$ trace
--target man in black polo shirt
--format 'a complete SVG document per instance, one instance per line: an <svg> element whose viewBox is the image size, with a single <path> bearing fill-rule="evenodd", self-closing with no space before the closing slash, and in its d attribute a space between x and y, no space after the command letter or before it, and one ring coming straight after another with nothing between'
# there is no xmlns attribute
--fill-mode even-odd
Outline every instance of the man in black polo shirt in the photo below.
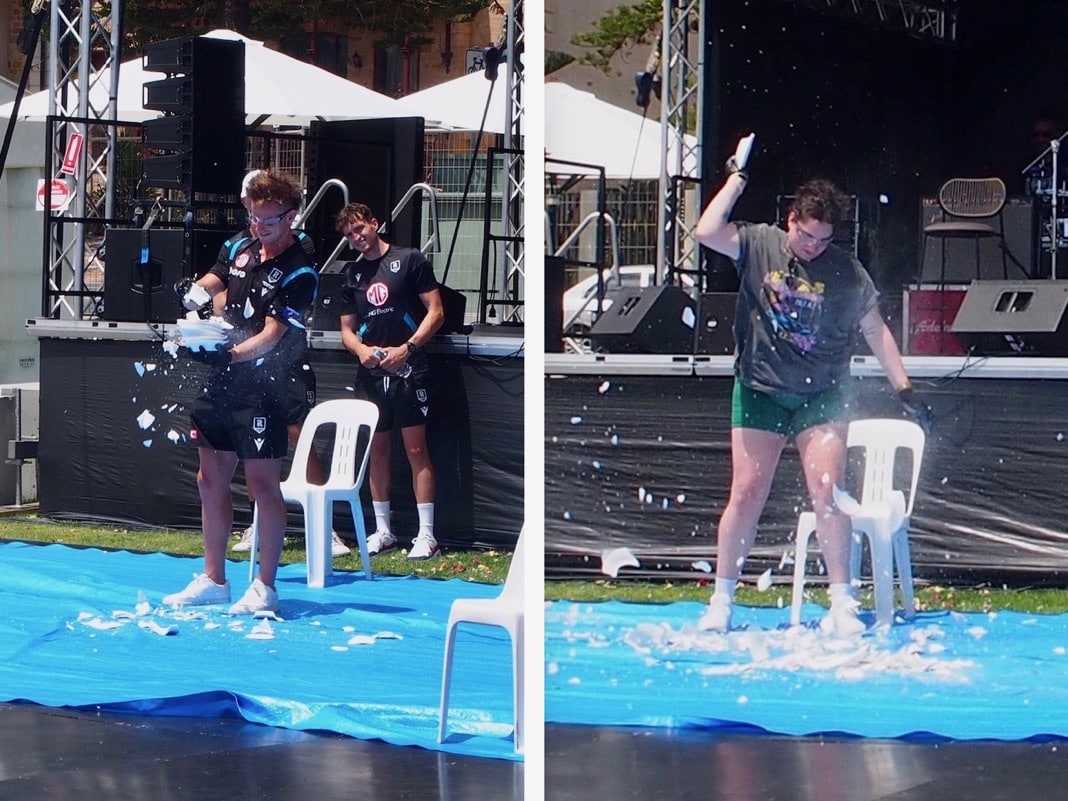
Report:
<svg viewBox="0 0 1068 801"><path fill-rule="evenodd" d="M226 546L234 522L230 485L239 460L244 463L245 480L259 512L260 542L259 574L242 598L229 608L232 615L278 610L279 600L274 585L286 524L286 506L280 490L281 463L288 450L287 423L290 404L286 381L306 350L306 322L317 292L318 272L290 229L301 200L301 188L291 176L267 171L249 182L250 220L257 236L237 248L229 264L218 263L196 282L211 298L226 297L220 305L223 319L232 326L226 343L213 352L190 352L188 356L207 362L213 369L196 400L191 417L190 439L198 446L199 468L197 475L205 550L205 570L183 590L164 597L164 604L186 606L229 603L231 590L225 576Z"/></svg>
<svg viewBox="0 0 1068 801"><path fill-rule="evenodd" d="M336 228L363 258L349 265L342 293L340 328L344 347L358 359L356 393L376 403L380 412L379 425L371 445L369 479L377 529L367 542L371 555L395 547L397 539L390 527L390 460L393 429L399 427L411 470L419 521L418 532L408 553L408 559L430 559L440 552L433 532L435 479L426 443L426 425L431 406L427 360L424 347L445 320L441 295L432 267L420 251L391 245L378 234L379 223L367 205L351 202L336 215Z"/></svg>

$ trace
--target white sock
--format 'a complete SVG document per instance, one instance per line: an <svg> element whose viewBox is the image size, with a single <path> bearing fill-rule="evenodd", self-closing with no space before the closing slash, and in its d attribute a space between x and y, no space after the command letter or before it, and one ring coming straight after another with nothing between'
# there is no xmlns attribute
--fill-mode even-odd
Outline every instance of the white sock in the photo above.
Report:
<svg viewBox="0 0 1068 801"><path fill-rule="evenodd" d="M717 577L715 580L715 585L713 597L719 596L729 602L733 602L733 596L737 587L738 579L730 579Z"/></svg>
<svg viewBox="0 0 1068 801"><path fill-rule="evenodd" d="M856 600L857 596L856 588L851 583L833 583L829 585L829 591L830 603L833 606L843 603L850 603Z"/></svg>
<svg viewBox="0 0 1068 801"><path fill-rule="evenodd" d="M423 503L417 504L417 509L419 521L419 533L427 533L433 536L434 520L434 502L429 503Z"/></svg>
<svg viewBox="0 0 1068 801"><path fill-rule="evenodd" d="M384 533L391 532L391 502L387 500L383 502L373 501L372 503L376 524L376 531Z"/></svg>

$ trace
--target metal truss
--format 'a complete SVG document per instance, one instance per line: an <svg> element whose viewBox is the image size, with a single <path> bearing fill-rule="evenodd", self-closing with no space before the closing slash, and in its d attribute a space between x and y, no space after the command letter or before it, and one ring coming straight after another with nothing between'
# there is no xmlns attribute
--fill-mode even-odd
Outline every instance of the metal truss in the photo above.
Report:
<svg viewBox="0 0 1068 801"><path fill-rule="evenodd" d="M114 174L117 134L118 55L121 51L121 1L112 0L109 15L103 15L101 5L77 0L52 0L50 18L50 94L47 128L50 143L46 153L46 174L51 181L63 181L70 193L70 202L64 209L50 210L51 189L45 190L45 256L48 266L43 313L47 318L76 319L97 315L103 273L101 251L105 223L113 216L114 188L107 176Z"/></svg>
<svg viewBox="0 0 1068 801"><path fill-rule="evenodd" d="M522 127L524 120L524 71L522 65L525 43L522 0L513 0L506 22L506 35L507 71L506 88L508 95L502 154L506 161L504 194L501 219L503 236L499 238L500 256L499 264L505 265L499 272L500 285L495 288L505 307L504 316L501 322L522 322L524 286L524 236L525 174L522 141Z"/></svg>
<svg viewBox="0 0 1068 801"><path fill-rule="evenodd" d="M959 0L794 0L796 4L855 17L862 21L872 23L891 30L901 31L917 38L932 39L950 42L956 42L956 19Z"/></svg>
<svg viewBox="0 0 1068 801"><path fill-rule="evenodd" d="M703 91L697 58L691 58L689 41L694 21L702 30L704 23L701 5L704 0L664 0L661 48L662 91L661 112L661 143L662 163L659 187L661 203L658 212L658 230L657 261L666 273L677 270L696 271L698 267L699 249L693 235L697 215L687 213L685 185L700 181L700 141L696 138L686 136L689 119L702 119ZM703 31L698 29L697 42L704 42Z"/></svg>

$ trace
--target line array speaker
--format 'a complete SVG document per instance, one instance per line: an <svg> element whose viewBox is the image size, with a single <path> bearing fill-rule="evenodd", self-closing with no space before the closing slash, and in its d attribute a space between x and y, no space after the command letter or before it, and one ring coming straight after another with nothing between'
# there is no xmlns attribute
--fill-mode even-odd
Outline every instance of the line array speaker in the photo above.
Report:
<svg viewBox="0 0 1068 801"><path fill-rule="evenodd" d="M188 194L197 193L235 194L244 172L245 144L245 63L244 42L192 36L147 44L143 49L144 70L165 73L169 77L144 83L144 108L163 112L163 116L145 121L142 130L143 147L159 154L143 160L143 183L147 186L185 190Z"/></svg>

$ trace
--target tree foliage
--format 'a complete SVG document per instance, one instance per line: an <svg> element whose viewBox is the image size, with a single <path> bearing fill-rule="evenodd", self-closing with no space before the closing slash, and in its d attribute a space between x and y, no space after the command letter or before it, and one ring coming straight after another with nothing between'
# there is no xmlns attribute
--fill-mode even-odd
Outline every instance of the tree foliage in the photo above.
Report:
<svg viewBox="0 0 1068 801"><path fill-rule="evenodd" d="M611 72L610 61L619 52L640 43L651 43L656 37L663 15L663 0L644 0L635 4L621 6L608 12L598 20L593 30L572 37L571 43L587 50L579 59L580 63L596 67L606 74Z"/></svg>
<svg viewBox="0 0 1068 801"><path fill-rule="evenodd" d="M217 28L228 28L255 39L273 39L317 25L320 29L341 32L350 29L371 30L381 41L400 42L423 36L441 22L466 20L491 4L490 0L305 0L295 3L289 0L124 0L124 22L127 47L136 49L148 42L204 33Z"/></svg>

